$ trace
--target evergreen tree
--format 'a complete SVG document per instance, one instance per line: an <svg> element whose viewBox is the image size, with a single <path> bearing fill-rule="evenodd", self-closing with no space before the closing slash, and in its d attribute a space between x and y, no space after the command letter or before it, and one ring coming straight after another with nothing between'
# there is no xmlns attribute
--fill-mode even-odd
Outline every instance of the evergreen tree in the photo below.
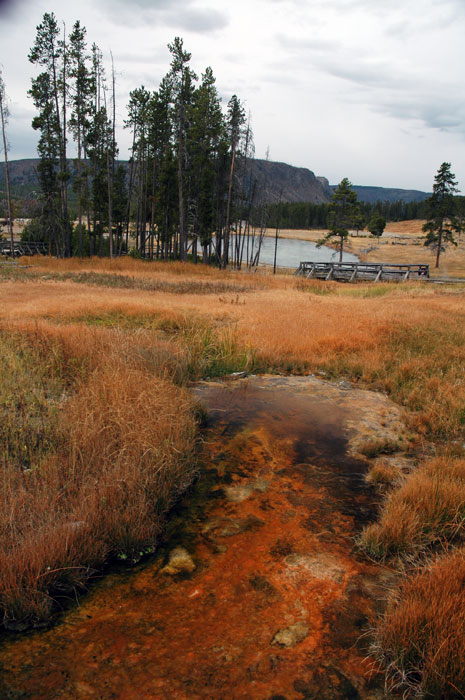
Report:
<svg viewBox="0 0 465 700"><path fill-rule="evenodd" d="M458 190L455 175L450 171L451 163L443 162L435 177L432 196L427 201L428 221L423 225L423 230L426 234L425 245L436 251L436 269L439 265L440 253L445 250L446 243L457 245L453 235L461 230L461 225L457 215L457 205L454 195Z"/></svg>
<svg viewBox="0 0 465 700"><path fill-rule="evenodd" d="M327 241L334 237L339 238L339 261L342 262L344 241L348 239L349 229L354 228L360 213L360 205L357 200L357 196L349 180L345 177L339 184L333 195L328 214L329 231L324 240Z"/></svg>
<svg viewBox="0 0 465 700"><path fill-rule="evenodd" d="M149 154L150 208L150 226L151 238L150 257L167 257L169 246L168 235L167 231L170 231L169 237L175 234L170 223L166 228L165 214L168 215L168 221L175 220L178 215L178 206L172 202L172 195L168 193L167 182L173 173L173 163L172 140L173 125L171 121L171 87L169 79L165 77L161 82L157 91L153 92L148 107L149 128L148 133ZM174 177L174 186L176 192L176 176ZM155 250L154 245L155 235L157 241ZM167 194L169 199L164 199Z"/></svg>
<svg viewBox="0 0 465 700"><path fill-rule="evenodd" d="M207 263L208 255L207 250L212 241L212 236L215 226L215 199L216 171L221 143L225 136L223 118L220 101L215 84L215 80L212 70L209 66L202 75L202 82L194 94L192 106L190 111L189 150L191 157L191 179L189 191L189 211L191 215L192 227L192 232L194 236L194 259L196 259L196 243L199 238L203 251L203 260Z"/></svg>
<svg viewBox="0 0 465 700"><path fill-rule="evenodd" d="M87 64L90 58L87 53L86 42L86 29L80 26L80 22L76 21L69 39L69 51L70 65L69 74L74 83L71 99L72 113L70 119L70 126L77 141L77 175L74 179L73 187L77 191L78 199L78 221L79 231L78 253L81 258L83 254L83 205L88 196L88 180L86 159L87 153L87 135L92 107L92 99L95 89L93 75Z"/></svg>
<svg viewBox="0 0 465 700"><path fill-rule="evenodd" d="M35 42L29 54L29 62L43 67L44 71L32 81L32 86L29 92L40 114L33 120L33 128L40 131L39 154L42 162L39 168L39 176L45 201L44 206L45 225L55 240L58 254L66 256L70 255L70 226L67 199L67 183L69 179L66 154L66 117L68 52L65 39L60 40L57 21L53 13L45 13L42 22L38 27ZM58 193L58 212L54 201Z"/></svg>
<svg viewBox="0 0 465 700"><path fill-rule="evenodd" d="M194 86L193 85L197 78L196 74L189 68L189 62L191 58L191 54L183 49L183 39L176 37L173 43L168 45L172 58L169 76L171 85L173 100L173 114L174 130L177 147L178 175L179 223L179 256L182 261L187 260L187 234L185 200L185 179L188 162L187 141L189 124L188 117L188 109L192 102Z"/></svg>
<svg viewBox="0 0 465 700"><path fill-rule="evenodd" d="M42 231L42 240L46 241L59 257L63 256L65 252L65 243L63 235L63 224L61 215L60 196L60 191L57 173L60 155L60 147L57 132L57 118L51 78L49 72L43 72L34 80L29 93L40 114L34 118L32 124L33 128L40 131L40 136L38 146L39 162L37 168L38 177L41 190L42 207L39 219Z"/></svg>
<svg viewBox="0 0 465 700"><path fill-rule="evenodd" d="M386 226L386 221L385 217L381 214L375 213L370 219L368 223L368 229L373 236L377 237L381 237L383 233Z"/></svg>

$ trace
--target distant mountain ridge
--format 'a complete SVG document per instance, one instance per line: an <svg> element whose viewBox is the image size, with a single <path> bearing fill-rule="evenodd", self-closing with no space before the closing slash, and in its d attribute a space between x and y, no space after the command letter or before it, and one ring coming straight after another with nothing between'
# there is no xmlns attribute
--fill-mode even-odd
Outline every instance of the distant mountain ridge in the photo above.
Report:
<svg viewBox="0 0 465 700"><path fill-rule="evenodd" d="M402 201L406 203L417 201L423 201L432 194L416 190L410 190L395 188L389 188L369 186L362 186L354 185L353 190L357 193L357 197L359 201L367 203L376 203L377 201L388 202ZM337 186L332 185L330 189L334 190Z"/></svg>
<svg viewBox="0 0 465 700"><path fill-rule="evenodd" d="M285 202L309 202L320 204L330 202L335 186L329 184L327 178L315 175L313 171L307 168L291 166L285 163L257 159L252 162L252 179L257 181L262 189L264 200L270 203ZM9 160L10 180L13 194L20 196L25 196L32 193L39 188L36 169L38 164L38 159ZM379 200L391 202L401 200L405 202L422 201L430 195L423 191L357 185L353 187L357 194L359 201L373 203ZM4 163L0 163L0 189L5 190ZM74 169L74 161L70 160L71 168L72 173ZM120 163L127 164L127 160Z"/></svg>

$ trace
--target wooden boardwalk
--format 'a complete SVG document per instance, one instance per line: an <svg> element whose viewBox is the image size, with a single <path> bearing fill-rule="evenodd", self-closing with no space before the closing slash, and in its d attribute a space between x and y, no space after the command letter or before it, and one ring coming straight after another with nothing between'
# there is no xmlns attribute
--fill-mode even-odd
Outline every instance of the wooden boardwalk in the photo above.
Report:
<svg viewBox="0 0 465 700"><path fill-rule="evenodd" d="M10 241L6 240L4 241L0 241L0 255L11 257L19 257L24 255L28 256L37 255L48 255L48 247L46 243L33 241L15 241L13 247L13 252L12 254Z"/></svg>
<svg viewBox="0 0 465 700"><path fill-rule="evenodd" d="M404 264L382 263L340 262L301 262L294 274L308 278L327 280L336 280L352 282L357 280L372 281L405 281L410 279L419 280L429 280L429 264Z"/></svg>

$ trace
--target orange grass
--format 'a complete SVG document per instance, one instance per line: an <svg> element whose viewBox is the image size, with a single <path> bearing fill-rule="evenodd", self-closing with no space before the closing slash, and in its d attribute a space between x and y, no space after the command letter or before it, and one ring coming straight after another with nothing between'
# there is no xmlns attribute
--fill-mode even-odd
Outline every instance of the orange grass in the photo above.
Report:
<svg viewBox="0 0 465 700"><path fill-rule="evenodd" d="M392 593L385 612L376 630L375 654L388 669L389 684L392 690L399 687L404 690L403 698L417 697L440 698L447 700L463 698L465 694L465 554L462 549L443 556L421 571L401 582L400 586Z"/></svg>
<svg viewBox="0 0 465 700"><path fill-rule="evenodd" d="M435 544L443 544L463 538L465 521L465 459L452 459L443 457L423 463L408 475L400 487L388 495L378 522L367 527L362 534L361 543L372 555L385 557L391 554L412 554L424 552L425 548Z"/></svg>
<svg viewBox="0 0 465 700"><path fill-rule="evenodd" d="M138 557L153 546L162 526L162 518L178 493L186 488L195 473L194 449L196 428L192 400L184 391L147 369L147 365L136 352L126 358L124 344L115 350L115 333L73 328L42 328L21 328L23 347L29 344L27 361L45 362L50 353L64 359L64 378L73 362L86 368L73 377L74 382L61 382L67 390L53 416L47 415L55 441L47 450L31 451L26 462L19 456L4 463L2 473L2 507L0 511L0 607L5 625L10 626L46 618L50 613L53 596L61 592L69 593L84 582L94 568L111 556ZM18 414L18 438L23 434Z"/></svg>
<svg viewBox="0 0 465 700"><path fill-rule="evenodd" d="M202 266L149 264L127 259L119 261L52 261L45 259L37 264L52 271L78 270L91 263L93 271L108 271L170 281L199 277L241 284L245 278L249 291L237 302L218 293L180 295L163 291L89 287L68 281L6 282L0 285L4 315L13 324L47 318L47 335L70 343L76 356L86 358L85 371L94 377L71 396L63 415L92 415L102 396L106 396L103 369L93 358L107 357L110 336L112 349L119 345L118 363L124 357L128 380L137 384L141 376L174 378L179 382L186 377L202 376L241 367L290 372L319 372L330 378L345 378L360 385L385 392L406 408L406 421L420 439L436 440L439 456L393 484L378 521L363 534L362 543L379 556L401 553L421 562L432 547L461 541L465 499L463 459L452 457L444 446L450 440L463 441L465 416L465 295L462 289L421 285L342 285L296 280L290 277L216 271ZM417 649L420 658L429 658L427 677L443 678L443 684L435 697L448 697L452 684L462 684L464 662L458 659L447 673L433 667L440 656L429 652L429 642L411 622L401 642ZM105 439L97 450L90 446L92 456L101 450L103 463L111 463L121 444L105 433L106 425L122 425L132 417L126 408L114 423L110 420L115 399L108 394L109 406L102 429ZM434 585L427 603L419 594L416 613L426 626L440 634L442 619L434 602L441 587ZM448 606L461 606L460 567L442 567L450 589ZM392 662L388 637L383 631L397 610L392 604L380 624L379 643L385 658ZM68 445L78 452L88 434L70 428ZM410 683L418 662L406 660L401 676ZM101 326L88 343L85 325ZM73 419L72 425L84 423L91 436L93 423ZM82 526L73 527L73 537L84 537ZM457 644L465 645L465 632L458 630ZM135 396L121 402L123 406L134 405ZM75 455L69 464L86 465ZM80 522L75 514L64 522ZM420 585L429 572L418 574ZM76 349L87 344L93 352ZM416 688L430 687L419 680ZM89 444L98 445L97 435ZM80 345L79 333L85 338ZM448 627L444 621L445 639Z"/></svg>

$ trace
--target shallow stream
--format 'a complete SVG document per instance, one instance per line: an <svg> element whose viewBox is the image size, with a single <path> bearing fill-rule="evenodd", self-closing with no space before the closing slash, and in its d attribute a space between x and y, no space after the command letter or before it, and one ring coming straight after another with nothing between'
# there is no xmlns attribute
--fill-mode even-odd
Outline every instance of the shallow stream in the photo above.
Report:
<svg viewBox="0 0 465 700"><path fill-rule="evenodd" d="M375 514L375 497L363 478L368 464L354 455L354 440L379 428L395 429L399 417L385 397L313 378L253 377L244 379L200 384L193 391L207 407L208 419L204 433L205 467L196 484L175 508L157 556L136 567L107 575L51 629L5 641L0 649L0 697L10 700L65 698L192 700L203 699L222 700L373 699L382 697L382 680L367 657L367 627L379 603L388 574L356 552L354 537Z"/></svg>

